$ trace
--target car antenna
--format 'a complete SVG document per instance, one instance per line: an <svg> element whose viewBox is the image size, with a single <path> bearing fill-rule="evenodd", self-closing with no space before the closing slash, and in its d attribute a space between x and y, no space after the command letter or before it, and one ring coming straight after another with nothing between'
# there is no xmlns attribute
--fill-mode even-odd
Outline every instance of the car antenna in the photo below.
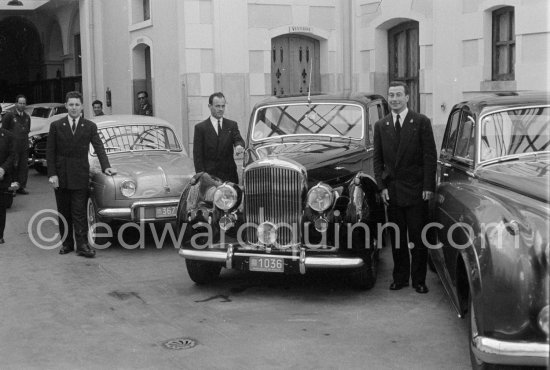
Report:
<svg viewBox="0 0 550 370"><path fill-rule="evenodd" d="M309 78L308 91L308 99L307 97L308 105L312 104L311 103L311 89L312 75L312 71L313 59L311 59L310 70Z"/></svg>

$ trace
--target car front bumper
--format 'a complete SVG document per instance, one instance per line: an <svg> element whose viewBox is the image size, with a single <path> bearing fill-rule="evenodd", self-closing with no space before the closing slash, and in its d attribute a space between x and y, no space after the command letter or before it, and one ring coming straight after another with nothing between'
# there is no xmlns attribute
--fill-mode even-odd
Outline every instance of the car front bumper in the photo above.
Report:
<svg viewBox="0 0 550 370"><path fill-rule="evenodd" d="M251 257L256 257L281 258L290 263L297 264L300 274L305 274L308 269L357 269L365 265L363 258L356 256L347 256L325 255L315 256L307 255L307 248L300 248L296 253L290 254L283 254L255 253L252 251L236 251L234 244L228 243L224 244L214 244L207 248L203 249L180 248L179 255L187 259L220 263L224 265L227 269L235 268L234 260L247 261Z"/></svg>
<svg viewBox="0 0 550 370"><path fill-rule="evenodd" d="M483 362L504 365L540 366L548 366L550 348L549 343L539 343L515 341L504 341L482 336L477 336L472 339L472 349L476 357Z"/></svg>
<svg viewBox="0 0 550 370"><path fill-rule="evenodd" d="M103 218L123 220L138 222L163 222L174 221L176 218L176 213L174 210L173 214L165 215L159 217L155 215L155 211L157 208L174 207L176 211L179 203L179 198L165 198L167 199L140 201L134 202L130 207L112 208L103 208L98 211L99 216Z"/></svg>

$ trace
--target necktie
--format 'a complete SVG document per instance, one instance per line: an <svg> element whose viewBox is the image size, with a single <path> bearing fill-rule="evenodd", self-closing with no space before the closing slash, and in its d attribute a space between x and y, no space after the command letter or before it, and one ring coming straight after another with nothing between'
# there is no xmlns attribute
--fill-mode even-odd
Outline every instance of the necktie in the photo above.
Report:
<svg viewBox="0 0 550 370"><path fill-rule="evenodd" d="M76 121L73 117L72 122L72 130L74 136L76 129Z"/></svg>
<svg viewBox="0 0 550 370"><path fill-rule="evenodd" d="M396 117L395 126L396 134L398 141L400 138L400 134L401 126L400 121L400 117L399 113Z"/></svg>
<svg viewBox="0 0 550 370"><path fill-rule="evenodd" d="M218 136L220 136L222 131L221 125L220 121L221 122L219 118L217 121L217 130Z"/></svg>

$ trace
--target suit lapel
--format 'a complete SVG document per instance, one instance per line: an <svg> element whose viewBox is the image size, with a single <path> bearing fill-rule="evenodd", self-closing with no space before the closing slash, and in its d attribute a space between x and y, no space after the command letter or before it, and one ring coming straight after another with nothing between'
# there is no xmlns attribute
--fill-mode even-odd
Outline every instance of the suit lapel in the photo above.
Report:
<svg viewBox="0 0 550 370"><path fill-rule="evenodd" d="M395 153L396 150L397 152L397 148L398 144L395 129L394 129L392 116L390 113L386 118L384 124L384 130L392 145Z"/></svg>

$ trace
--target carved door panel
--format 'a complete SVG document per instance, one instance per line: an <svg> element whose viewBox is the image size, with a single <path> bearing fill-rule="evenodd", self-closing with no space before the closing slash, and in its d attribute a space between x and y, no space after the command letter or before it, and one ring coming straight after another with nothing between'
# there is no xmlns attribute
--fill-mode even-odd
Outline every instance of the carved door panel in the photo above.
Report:
<svg viewBox="0 0 550 370"><path fill-rule="evenodd" d="M388 31L389 67L389 77L390 81L397 80L403 81L408 85L410 90L409 108L420 113L419 75L419 51L418 22L412 21L398 25Z"/></svg>
<svg viewBox="0 0 550 370"><path fill-rule="evenodd" d="M272 95L307 94L311 85L311 91L320 91L319 44L318 40L301 36L289 36L285 35L276 38L272 40Z"/></svg>

